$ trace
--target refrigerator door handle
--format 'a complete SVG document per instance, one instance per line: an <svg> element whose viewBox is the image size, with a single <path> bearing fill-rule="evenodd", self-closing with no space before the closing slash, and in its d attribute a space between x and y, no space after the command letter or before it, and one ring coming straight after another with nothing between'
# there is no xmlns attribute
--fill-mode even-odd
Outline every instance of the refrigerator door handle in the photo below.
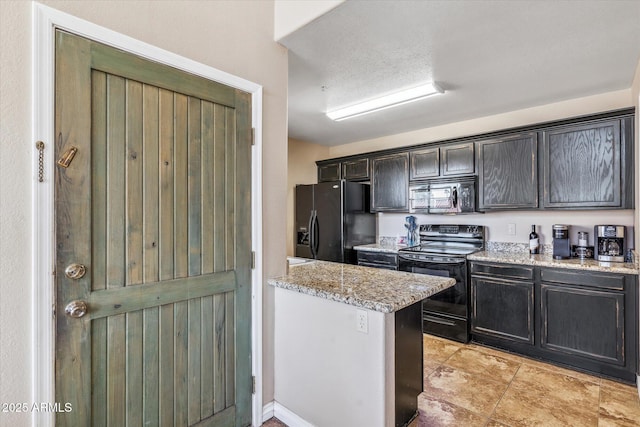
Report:
<svg viewBox="0 0 640 427"><path fill-rule="evenodd" d="M309 247L311 254L312 258L316 259L315 258L314 247L314 220L315 212L313 209L310 214L309 221L308 229L309 235Z"/></svg>
<svg viewBox="0 0 640 427"><path fill-rule="evenodd" d="M313 219L314 223L313 230L313 248L314 258L316 258L318 253L319 247L319 229L318 222L317 211L314 211Z"/></svg>

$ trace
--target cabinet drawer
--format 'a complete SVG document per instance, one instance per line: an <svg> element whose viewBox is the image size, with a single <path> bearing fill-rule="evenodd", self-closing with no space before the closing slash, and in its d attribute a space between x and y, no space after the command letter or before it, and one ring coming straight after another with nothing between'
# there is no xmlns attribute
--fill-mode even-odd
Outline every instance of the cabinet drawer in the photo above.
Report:
<svg viewBox="0 0 640 427"><path fill-rule="evenodd" d="M396 254L364 251L358 250L357 255L358 265L383 268L397 269L398 262Z"/></svg>
<svg viewBox="0 0 640 427"><path fill-rule="evenodd" d="M624 290L625 277L622 275L615 275L603 273L593 273L585 274L585 272L567 270L547 269L543 268L540 272L542 282L562 283L584 287L588 287L618 290Z"/></svg>
<svg viewBox="0 0 640 427"><path fill-rule="evenodd" d="M534 276L534 267L524 267L508 264L488 264L472 262L471 265L470 271L472 275L479 275L498 276L505 279L510 279L533 280Z"/></svg>

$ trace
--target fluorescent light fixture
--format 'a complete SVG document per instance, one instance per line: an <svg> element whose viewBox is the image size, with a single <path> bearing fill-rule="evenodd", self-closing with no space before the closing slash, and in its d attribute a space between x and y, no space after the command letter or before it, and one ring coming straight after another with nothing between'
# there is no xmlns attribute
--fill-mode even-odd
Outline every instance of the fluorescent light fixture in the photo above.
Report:
<svg viewBox="0 0 640 427"><path fill-rule="evenodd" d="M444 91L434 83L428 83L423 85L397 92L350 106L325 113L329 118L335 121L341 121L347 119L356 117L374 112L420 100L432 95L444 93Z"/></svg>

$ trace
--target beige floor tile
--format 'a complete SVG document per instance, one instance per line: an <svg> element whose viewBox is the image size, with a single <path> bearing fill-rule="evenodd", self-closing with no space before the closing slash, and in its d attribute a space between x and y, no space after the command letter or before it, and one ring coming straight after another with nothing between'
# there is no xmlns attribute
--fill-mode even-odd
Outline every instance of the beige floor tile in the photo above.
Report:
<svg viewBox="0 0 640 427"><path fill-rule="evenodd" d="M640 426L640 399L636 388L607 380L607 384L602 385L600 389L600 407L599 412L600 422L599 426L608 427L618 426L625 427Z"/></svg>
<svg viewBox="0 0 640 427"><path fill-rule="evenodd" d="M511 427L506 424L501 423L492 419L493 420L489 420L489 422L484 426L487 427Z"/></svg>
<svg viewBox="0 0 640 427"><path fill-rule="evenodd" d="M430 397L424 393L418 397L418 406L419 414L416 425L418 427L446 427L450 426L454 427L467 426L471 427L474 426L482 427L486 424L487 419L466 409L439 399Z"/></svg>
<svg viewBox="0 0 640 427"><path fill-rule="evenodd" d="M535 366L524 364L519 369L504 396L498 404L491 418L499 422L512 426L577 426L582 427L598 425L598 415L599 385L588 381L584 381Z"/></svg>
<svg viewBox="0 0 640 427"><path fill-rule="evenodd" d="M464 371L471 374L478 375L484 375L497 381L508 382L512 380L521 364L494 354L490 354L471 348L461 348L452 355L444 364Z"/></svg>
<svg viewBox="0 0 640 427"><path fill-rule="evenodd" d="M506 382L495 381L484 375L473 375L458 369L443 365L438 368L426 379L425 390L426 395L432 398L443 400L488 418L493 411L508 385Z"/></svg>
<svg viewBox="0 0 640 427"><path fill-rule="evenodd" d="M524 357L513 353L505 351L492 348L477 344L468 344L466 348L472 349L478 351L488 354L497 356L514 361L518 363L523 363L528 359Z"/></svg>
<svg viewBox="0 0 640 427"><path fill-rule="evenodd" d="M443 362L448 359L451 355L464 346L463 344L430 335L423 334L423 341L424 361L432 361Z"/></svg>
<svg viewBox="0 0 640 427"><path fill-rule="evenodd" d="M424 376L425 378L438 368L441 364L442 363L437 361L426 359L423 364Z"/></svg>
<svg viewBox="0 0 640 427"><path fill-rule="evenodd" d="M627 392L632 393L638 394L638 390L636 386L623 383L603 378L602 378L600 383L601 387L617 389Z"/></svg>
<svg viewBox="0 0 640 427"><path fill-rule="evenodd" d="M558 374L563 375L569 376L583 381L587 381L596 384L600 384L601 378L581 372L570 369L565 368L548 363L532 359L525 359L524 363L528 365L547 370Z"/></svg>

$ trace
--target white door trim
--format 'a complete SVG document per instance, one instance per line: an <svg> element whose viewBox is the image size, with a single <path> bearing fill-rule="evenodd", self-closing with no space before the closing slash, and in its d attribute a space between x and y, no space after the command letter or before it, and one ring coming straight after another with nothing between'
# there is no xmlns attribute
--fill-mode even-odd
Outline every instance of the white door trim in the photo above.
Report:
<svg viewBox="0 0 640 427"><path fill-rule="evenodd" d="M32 403L55 403L55 321L52 310L55 306L54 293L55 234L54 223L54 184L52 179L54 171L53 147L54 139L54 30L58 28L137 55L158 62L249 92L252 96L252 124L255 129L255 144L252 149L252 250L256 253L255 268L252 272L252 368L256 381L256 392L252 398L252 422L254 426L262 425L262 203L262 86L105 28L41 4L33 2L32 14L32 142L34 165L32 176L32 248L33 273L32 280ZM55 426L55 413L33 411L32 426ZM36 141L44 141L44 182L39 183L38 176Z"/></svg>

